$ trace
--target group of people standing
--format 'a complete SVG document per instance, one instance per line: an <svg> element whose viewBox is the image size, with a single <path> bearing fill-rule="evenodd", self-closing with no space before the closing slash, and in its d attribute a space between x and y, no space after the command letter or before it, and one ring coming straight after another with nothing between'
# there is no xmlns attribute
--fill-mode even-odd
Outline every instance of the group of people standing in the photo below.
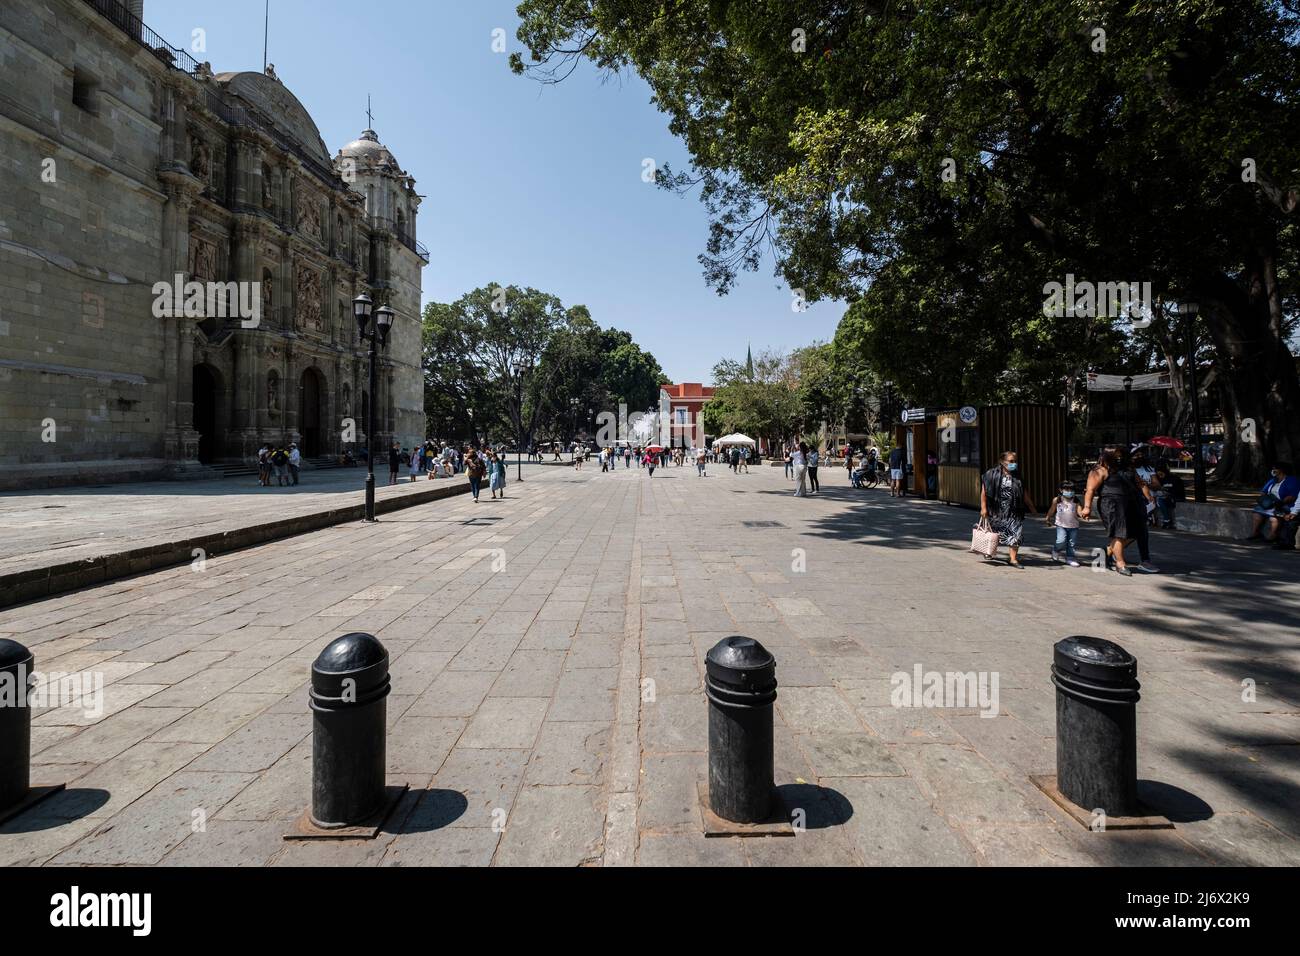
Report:
<svg viewBox="0 0 1300 956"><path fill-rule="evenodd" d="M492 498L505 497L506 467L504 457L491 449L468 446L457 448L445 443L439 451L438 444L431 440L412 449L405 448L394 442L388 451L389 485L398 484L400 471L403 467L407 468L410 482L416 481L420 474L426 474L428 480L447 478L463 473L467 476L474 500L478 501L483 481L487 479Z"/></svg>
<svg viewBox="0 0 1300 956"><path fill-rule="evenodd" d="M297 444L290 442L287 448L282 445L263 445L258 452L258 486L270 487L274 476L278 486L297 486L299 482L301 457Z"/></svg>
<svg viewBox="0 0 1300 956"><path fill-rule="evenodd" d="M796 482L795 497L804 497L817 494L820 490L818 471L820 464L820 454L817 448L801 441L798 445L786 449L784 461L786 477Z"/></svg>

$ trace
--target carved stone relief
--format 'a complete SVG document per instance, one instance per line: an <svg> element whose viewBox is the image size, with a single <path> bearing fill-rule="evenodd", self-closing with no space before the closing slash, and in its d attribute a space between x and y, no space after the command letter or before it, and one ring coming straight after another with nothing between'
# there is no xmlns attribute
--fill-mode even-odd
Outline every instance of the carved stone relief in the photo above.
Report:
<svg viewBox="0 0 1300 956"><path fill-rule="evenodd" d="M296 274L295 299L296 326L317 331L324 331L322 311L321 284L320 277L314 269L304 265L299 265Z"/></svg>

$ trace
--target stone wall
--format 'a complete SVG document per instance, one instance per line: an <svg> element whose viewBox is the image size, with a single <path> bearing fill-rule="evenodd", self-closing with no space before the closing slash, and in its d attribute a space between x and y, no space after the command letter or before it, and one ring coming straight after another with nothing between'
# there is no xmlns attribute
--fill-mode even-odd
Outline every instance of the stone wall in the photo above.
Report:
<svg viewBox="0 0 1300 956"><path fill-rule="evenodd" d="M0 488L162 474L163 330L151 316L151 287L157 276L164 201L155 173L160 132L154 67L146 53L83 4L5 4L0 19L0 179L0 434Z"/></svg>

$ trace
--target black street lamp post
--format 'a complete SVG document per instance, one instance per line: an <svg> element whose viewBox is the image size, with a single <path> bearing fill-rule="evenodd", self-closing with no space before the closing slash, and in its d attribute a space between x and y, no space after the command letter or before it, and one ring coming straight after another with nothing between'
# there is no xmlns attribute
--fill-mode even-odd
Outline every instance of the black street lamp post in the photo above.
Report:
<svg viewBox="0 0 1300 956"><path fill-rule="evenodd" d="M358 325L360 340L368 342L369 380L369 397L367 413L367 474L365 490L365 521L375 522L375 487L374 460L376 453L376 421L378 349L385 346L395 315L394 311L387 305L380 306L374 313L374 325L367 330L371 319L373 304L368 294L363 292L353 300L354 317Z"/></svg>
<svg viewBox="0 0 1300 956"><path fill-rule="evenodd" d="M1132 376L1126 375L1123 380L1125 395L1125 411L1126 445L1130 450L1132 447L1132 437L1130 401L1133 381Z"/></svg>
<svg viewBox="0 0 1300 956"><path fill-rule="evenodd" d="M522 403L523 377L530 366L521 360L513 363L512 369L515 377L516 405L518 421L516 444L517 444L517 481L522 482L522 458L524 441L523 428L523 408Z"/></svg>
<svg viewBox="0 0 1300 956"><path fill-rule="evenodd" d="M1195 353L1195 318L1199 311L1199 305L1195 302L1184 302L1179 304L1178 311L1186 320L1188 386L1191 398L1193 422L1193 458L1194 480L1194 501L1199 502L1206 502L1206 479L1201 447L1202 441L1198 383Z"/></svg>

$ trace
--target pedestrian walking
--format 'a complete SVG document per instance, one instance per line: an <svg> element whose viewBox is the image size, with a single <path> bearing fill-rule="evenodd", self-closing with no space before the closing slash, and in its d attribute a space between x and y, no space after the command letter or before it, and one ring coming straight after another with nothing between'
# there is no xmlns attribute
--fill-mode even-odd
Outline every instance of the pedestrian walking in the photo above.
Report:
<svg viewBox="0 0 1300 956"><path fill-rule="evenodd" d="M259 485L265 487L270 485L271 469L270 456L272 450L264 443L259 450L257 455L258 465L258 475Z"/></svg>
<svg viewBox="0 0 1300 956"><path fill-rule="evenodd" d="M794 478L796 485L795 497L807 497L806 483L807 477L807 458L809 450L807 443L800 442L798 446L791 452Z"/></svg>
<svg viewBox="0 0 1300 956"><path fill-rule="evenodd" d="M808 481L810 488L810 494L817 494L819 491L818 470L820 463L820 456L817 448L812 447L807 455L807 465Z"/></svg>
<svg viewBox="0 0 1300 956"><path fill-rule="evenodd" d="M1008 547L1010 567L1024 569L1018 558L1018 552L1023 536L1023 523L1025 514L1038 512L1031 497L1018 474L1017 452L1004 451L998 464L984 473L981 479L981 521L988 521L999 536L999 543Z"/></svg>
<svg viewBox="0 0 1300 956"><path fill-rule="evenodd" d="M890 479L891 497L905 497L904 477L905 461L905 452L901 445L893 448L890 452L888 458L888 463Z"/></svg>
<svg viewBox="0 0 1300 956"><path fill-rule="evenodd" d="M288 455L288 466L291 479L291 484L296 487L299 483L299 479L301 460L301 456L298 447L295 443L291 443Z"/></svg>
<svg viewBox="0 0 1300 956"><path fill-rule="evenodd" d="M395 441L390 448L388 453L389 475L389 485L396 485L398 481L398 473L402 456L401 449Z"/></svg>
<svg viewBox="0 0 1300 956"><path fill-rule="evenodd" d="M1056 540L1051 553L1053 562L1063 560L1071 567L1080 567L1076 554L1077 534L1080 526L1079 508L1073 482L1067 479L1060 483L1057 496L1053 498L1046 511L1045 521L1049 527L1056 526Z"/></svg>
<svg viewBox="0 0 1300 956"><path fill-rule="evenodd" d="M784 452L784 474L786 479L793 479L794 474L793 460L791 450L787 445Z"/></svg>
<svg viewBox="0 0 1300 956"><path fill-rule="evenodd" d="M695 453L695 459L698 475L700 477L706 477L707 451L703 448L698 448Z"/></svg>
<svg viewBox="0 0 1300 956"><path fill-rule="evenodd" d="M471 490L472 497L475 502L479 502L479 494L482 481L486 473L486 468L478 455L470 449L466 448L465 453L465 470Z"/></svg>
<svg viewBox="0 0 1300 956"><path fill-rule="evenodd" d="M1089 474L1085 491L1084 507L1080 509L1080 516L1085 519L1090 517L1094 499L1099 514L1106 527L1108 542L1106 566L1125 576L1131 576L1134 570L1157 574L1159 569L1149 562L1148 543L1148 525L1144 499L1153 498L1152 491L1134 471L1127 447L1107 446L1103 450L1097 464ZM1125 548L1135 541L1139 547L1140 563L1134 568L1125 561Z"/></svg>
<svg viewBox="0 0 1300 956"><path fill-rule="evenodd" d="M645 454L643 465L648 469L648 474L652 479L656 466L656 460L654 455L649 452Z"/></svg>
<svg viewBox="0 0 1300 956"><path fill-rule="evenodd" d="M505 498L504 491L506 479L506 467L504 458L490 452L488 465L489 471L489 487L493 498Z"/></svg>
<svg viewBox="0 0 1300 956"><path fill-rule="evenodd" d="M416 446L411 451L408 457L408 470L409 482L413 483L417 481L421 470L422 450L421 446Z"/></svg>

